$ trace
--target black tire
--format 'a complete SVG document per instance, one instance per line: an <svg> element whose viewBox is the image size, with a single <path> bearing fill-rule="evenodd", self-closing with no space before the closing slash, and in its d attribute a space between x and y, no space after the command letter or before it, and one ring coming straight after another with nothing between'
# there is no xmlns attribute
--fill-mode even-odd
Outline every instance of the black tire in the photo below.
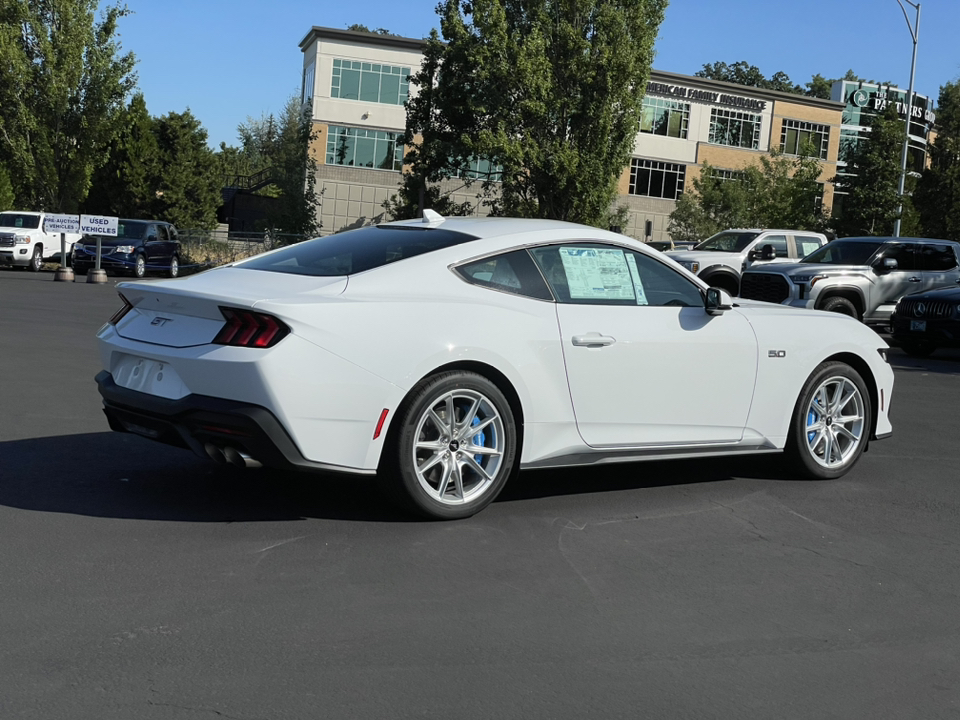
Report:
<svg viewBox="0 0 960 720"><path fill-rule="evenodd" d="M479 374L463 371L448 371L426 378L413 389L399 409L390 432L378 472L380 486L394 502L421 517L438 520L450 520L470 517L483 509L496 498L513 472L517 455L518 433L510 404L496 385ZM447 426L451 406L454 427ZM471 434L471 429L480 426L480 431ZM465 447L473 448L474 452L465 451Z"/></svg>
<svg viewBox="0 0 960 720"><path fill-rule="evenodd" d="M135 259L132 271L135 278L144 278L146 274L146 263L145 258L142 254L138 254Z"/></svg>
<svg viewBox="0 0 960 720"><path fill-rule="evenodd" d="M174 278L178 277L179 273L179 259L177 255L173 255L171 259L169 267L167 273L169 278Z"/></svg>
<svg viewBox="0 0 960 720"><path fill-rule="evenodd" d="M823 304L820 309L827 312L835 312L849 316L859 320L859 314L856 308L852 302L844 297L835 296L827 299Z"/></svg>
<svg viewBox="0 0 960 720"><path fill-rule="evenodd" d="M43 250L42 245L38 244L34 246L33 253L30 260L29 269L33 272L38 272L42 269L43 263Z"/></svg>
<svg viewBox="0 0 960 720"><path fill-rule="evenodd" d="M872 411L869 393L863 379L855 369L842 362L830 361L819 364L802 388L793 412L787 441L786 454L789 470L803 479L830 479L842 476L856 464L868 443L872 426ZM827 408L820 402L814 403L824 388ZM843 400L838 409L834 403Z"/></svg>
<svg viewBox="0 0 960 720"><path fill-rule="evenodd" d="M916 357L926 357L932 354L938 347L929 341L909 339L911 340L899 340L900 348L909 355Z"/></svg>

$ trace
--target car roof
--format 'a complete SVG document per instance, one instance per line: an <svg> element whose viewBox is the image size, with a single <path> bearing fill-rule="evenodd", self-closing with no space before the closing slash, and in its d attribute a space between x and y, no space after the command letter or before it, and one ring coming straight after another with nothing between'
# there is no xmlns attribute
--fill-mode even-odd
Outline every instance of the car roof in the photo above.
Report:
<svg viewBox="0 0 960 720"><path fill-rule="evenodd" d="M554 230L561 231L572 231L588 229L593 233L629 240L627 236L580 224L556 220L521 218L487 217L456 217L442 217L438 220L425 221L421 219L405 220L382 224L386 226L421 226L427 228L440 228L470 235L478 239L489 239L503 236Z"/></svg>
<svg viewBox="0 0 960 720"><path fill-rule="evenodd" d="M837 238L837 241L864 242L880 243L897 242L908 244L934 243L945 243L953 245L960 245L960 244L954 241L932 238L904 237L884 236L858 236L856 237L847 237Z"/></svg>

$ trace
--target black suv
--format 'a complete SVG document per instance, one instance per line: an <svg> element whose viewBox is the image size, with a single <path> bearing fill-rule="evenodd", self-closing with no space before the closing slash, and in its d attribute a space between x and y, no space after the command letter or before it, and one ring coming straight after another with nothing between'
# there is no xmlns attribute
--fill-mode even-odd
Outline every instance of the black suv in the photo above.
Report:
<svg viewBox="0 0 960 720"><path fill-rule="evenodd" d="M149 272L161 272L170 277L177 277L179 273L181 246L176 228L170 223L151 220L119 219L117 237L101 236L101 269L119 274L128 273L142 278ZM75 271L82 274L96 267L97 236L85 235L73 245L72 264Z"/></svg>

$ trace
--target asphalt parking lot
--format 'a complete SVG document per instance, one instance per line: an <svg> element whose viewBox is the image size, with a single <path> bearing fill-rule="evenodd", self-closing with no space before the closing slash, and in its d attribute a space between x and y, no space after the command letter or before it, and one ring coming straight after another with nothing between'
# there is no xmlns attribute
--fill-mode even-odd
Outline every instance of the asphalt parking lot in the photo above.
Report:
<svg viewBox="0 0 960 720"><path fill-rule="evenodd" d="M139 720L217 717L241 720L296 718L952 718L960 716L960 428L960 351L942 351L922 361L891 350L897 377L892 409L894 437L874 445L850 474L835 482L784 481L770 459L657 463L524 473L491 507L472 519L450 523L413 522L380 500L371 482L220 468L187 452L108 431L93 378L100 368L94 332L119 306L114 284L53 283L53 273L0 272L0 718Z"/></svg>

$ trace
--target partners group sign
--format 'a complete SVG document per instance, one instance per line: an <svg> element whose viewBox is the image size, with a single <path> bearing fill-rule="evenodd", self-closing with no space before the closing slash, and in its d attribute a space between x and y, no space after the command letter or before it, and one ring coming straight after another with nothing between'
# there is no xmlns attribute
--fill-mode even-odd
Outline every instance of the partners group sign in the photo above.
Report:
<svg viewBox="0 0 960 720"><path fill-rule="evenodd" d="M80 232L87 235L99 235L116 237L118 234L118 217L80 214Z"/></svg>

